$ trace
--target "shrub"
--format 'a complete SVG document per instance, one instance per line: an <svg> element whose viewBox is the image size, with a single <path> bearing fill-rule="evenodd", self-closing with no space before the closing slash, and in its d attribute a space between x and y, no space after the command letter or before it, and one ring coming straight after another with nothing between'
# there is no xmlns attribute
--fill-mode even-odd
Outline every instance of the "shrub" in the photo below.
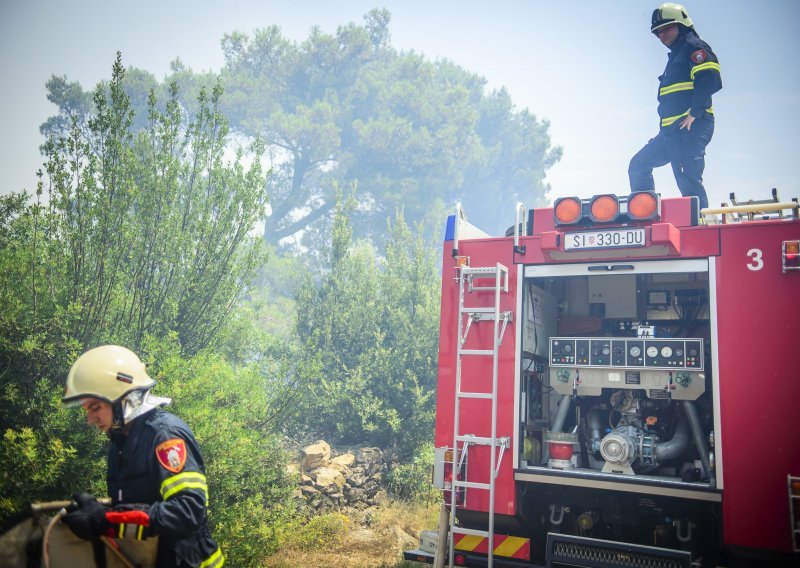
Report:
<svg viewBox="0 0 800 568"><path fill-rule="evenodd" d="M418 451L411 463L400 465L392 470L388 477L388 487L392 496L408 501L428 504L432 504L440 499L440 492L431 485L431 474L434 458L434 449L432 443L426 443Z"/></svg>
<svg viewBox="0 0 800 568"><path fill-rule="evenodd" d="M311 518L305 526L299 527L295 530L287 530L282 546L292 549L307 551L314 549L329 549L342 545L350 529L350 518L340 513L330 513Z"/></svg>

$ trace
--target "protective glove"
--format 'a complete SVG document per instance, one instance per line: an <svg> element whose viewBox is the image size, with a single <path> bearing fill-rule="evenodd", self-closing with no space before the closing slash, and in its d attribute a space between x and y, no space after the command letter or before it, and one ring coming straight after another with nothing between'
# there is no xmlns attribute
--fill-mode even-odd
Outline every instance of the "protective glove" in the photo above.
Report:
<svg viewBox="0 0 800 568"><path fill-rule="evenodd" d="M106 518L106 513L104 507L90 494L84 492L72 495L75 503L67 508L68 512L62 519L69 527L75 535L84 540L92 540L100 537L106 535L111 525Z"/></svg>

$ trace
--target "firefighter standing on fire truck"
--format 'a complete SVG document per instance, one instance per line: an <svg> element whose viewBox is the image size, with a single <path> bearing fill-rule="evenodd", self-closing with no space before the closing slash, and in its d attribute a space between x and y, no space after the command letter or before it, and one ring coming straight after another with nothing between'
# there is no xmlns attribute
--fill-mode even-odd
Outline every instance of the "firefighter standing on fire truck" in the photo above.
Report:
<svg viewBox="0 0 800 568"><path fill-rule="evenodd" d="M683 6L675 3L664 3L652 13L651 30L670 51L664 73L659 77L658 112L660 119L660 131L631 160L628 171L632 192L654 190L653 168L670 163L682 196L695 196L699 198L701 209L708 206L707 194L701 181L705 165L705 148L713 136L714 122L712 95L722 88L719 62L709 45L700 38L694 29L692 20Z"/></svg>
<svg viewBox="0 0 800 568"><path fill-rule="evenodd" d="M74 495L76 505L63 519L77 536L90 541L105 536L141 539L151 536L159 536L156 566L218 568L224 565L224 557L212 537L207 525L208 494L203 462L195 438L183 420L159 408L171 401L150 393L156 381L149 377L138 356L124 347L105 345L87 351L75 361L68 376L63 402L68 405L82 405L87 413L87 421L108 435L111 440L108 462L107 481L113 508L107 511L92 495L84 493Z"/></svg>

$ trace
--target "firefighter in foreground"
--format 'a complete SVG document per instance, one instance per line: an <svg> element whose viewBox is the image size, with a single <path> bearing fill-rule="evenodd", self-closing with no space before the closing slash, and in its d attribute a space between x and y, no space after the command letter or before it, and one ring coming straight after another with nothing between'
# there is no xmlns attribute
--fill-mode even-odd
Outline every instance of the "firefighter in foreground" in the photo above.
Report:
<svg viewBox="0 0 800 568"><path fill-rule="evenodd" d="M722 88L719 62L709 45L700 38L694 29L692 20L683 6L675 3L664 3L652 13L651 30L670 51L664 73L659 77L658 112L660 119L660 131L631 160L628 173L632 192L654 190L653 169L670 163L682 196L698 196L701 210L709 205L702 179L705 163L705 149L713 136L714 122L712 95Z"/></svg>
<svg viewBox="0 0 800 568"><path fill-rule="evenodd" d="M138 356L124 347L105 345L87 351L75 361L68 376L63 402L68 405L80 405L86 410L87 422L106 433L111 441L108 460L107 483L113 507L107 510L91 495L82 492L73 496L77 505L63 519L77 536L89 541L104 536L141 539L156 535L159 539L156 565L160 567L192 567L215 568L223 566L224 557L211 535L207 523L208 494L204 466L197 443L190 429L181 419L161 409L171 400L157 397L150 392L156 381L149 377Z"/></svg>

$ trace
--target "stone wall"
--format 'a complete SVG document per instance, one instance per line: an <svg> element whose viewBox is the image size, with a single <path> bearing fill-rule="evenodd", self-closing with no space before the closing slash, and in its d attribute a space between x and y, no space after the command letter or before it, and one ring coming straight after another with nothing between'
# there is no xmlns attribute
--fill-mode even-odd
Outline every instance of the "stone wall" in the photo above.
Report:
<svg viewBox="0 0 800 568"><path fill-rule="evenodd" d="M349 514L376 506L385 501L388 497L385 482L388 466L385 454L380 448L368 447L335 452L326 441L320 440L301 449L298 463L289 467L300 475L300 484L296 492L296 497L301 500L301 507L311 514L338 511Z"/></svg>

